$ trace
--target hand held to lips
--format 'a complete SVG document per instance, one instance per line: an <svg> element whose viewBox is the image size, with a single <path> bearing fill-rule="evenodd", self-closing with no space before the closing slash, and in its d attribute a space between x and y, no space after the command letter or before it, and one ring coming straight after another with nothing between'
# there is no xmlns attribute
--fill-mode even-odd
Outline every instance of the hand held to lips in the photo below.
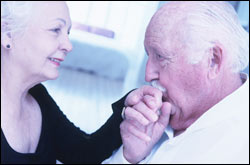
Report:
<svg viewBox="0 0 250 165"><path fill-rule="evenodd" d="M166 92L166 89L160 85L158 81L156 80L152 80L154 81L150 81L152 82L150 83L152 87L154 87L158 89L162 92L164 92L162 93ZM156 112L159 117L161 115L161 111L159 108Z"/></svg>
<svg viewBox="0 0 250 165"><path fill-rule="evenodd" d="M120 126L121 130L121 134L123 143L123 154L126 160L132 163L136 163L143 159L149 154L153 147L159 140L164 132L166 128L169 123L170 114L171 110L171 104L167 102L162 102L162 92L166 92L165 88L161 87L158 82L154 81L151 86L144 86L136 90L128 97L127 101L127 105L132 105L125 108L125 115L126 117ZM137 97L141 100L134 105L131 104L133 96L137 95ZM162 108L159 115L158 117L156 113L159 108Z"/></svg>

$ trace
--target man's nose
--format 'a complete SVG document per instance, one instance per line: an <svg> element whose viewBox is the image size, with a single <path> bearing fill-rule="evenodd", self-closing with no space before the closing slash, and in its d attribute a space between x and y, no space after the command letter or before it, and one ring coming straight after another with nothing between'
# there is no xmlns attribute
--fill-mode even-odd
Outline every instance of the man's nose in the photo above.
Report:
<svg viewBox="0 0 250 165"><path fill-rule="evenodd" d="M149 58L146 65L146 68L145 79L147 82L151 82L151 81L159 78L159 75L157 67Z"/></svg>

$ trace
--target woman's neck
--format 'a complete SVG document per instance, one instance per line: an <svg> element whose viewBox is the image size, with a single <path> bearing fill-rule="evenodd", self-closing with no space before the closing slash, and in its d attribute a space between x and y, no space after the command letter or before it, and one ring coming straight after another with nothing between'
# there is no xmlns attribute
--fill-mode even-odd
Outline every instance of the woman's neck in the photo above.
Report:
<svg viewBox="0 0 250 165"><path fill-rule="evenodd" d="M30 88L32 88L35 84L33 81L29 81L29 78L19 69L18 68L6 67L8 69L3 69L2 65L1 67L1 114L7 114L12 116L19 117L22 113L22 107L24 103L28 101L28 92Z"/></svg>

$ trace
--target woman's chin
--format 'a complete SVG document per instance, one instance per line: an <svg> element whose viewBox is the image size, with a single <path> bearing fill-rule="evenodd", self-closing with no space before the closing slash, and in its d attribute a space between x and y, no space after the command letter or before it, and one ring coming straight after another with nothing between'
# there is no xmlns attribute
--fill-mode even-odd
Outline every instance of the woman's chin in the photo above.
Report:
<svg viewBox="0 0 250 165"><path fill-rule="evenodd" d="M56 72L52 73L51 71L51 73L46 75L46 79L49 80L54 80L58 78L59 76L59 74L57 70Z"/></svg>

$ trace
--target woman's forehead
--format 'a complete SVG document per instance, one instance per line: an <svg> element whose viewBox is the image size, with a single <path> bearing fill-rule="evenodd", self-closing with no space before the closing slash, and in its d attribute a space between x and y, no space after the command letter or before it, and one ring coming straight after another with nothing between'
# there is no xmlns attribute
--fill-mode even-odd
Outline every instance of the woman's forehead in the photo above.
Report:
<svg viewBox="0 0 250 165"><path fill-rule="evenodd" d="M36 13L34 15L34 21L36 21L42 23L55 22L59 22L68 24L72 23L70 21L69 11L67 6L65 2L55 1L50 1L52 2L45 1L47 2L39 2L33 7L37 8L35 9Z"/></svg>

